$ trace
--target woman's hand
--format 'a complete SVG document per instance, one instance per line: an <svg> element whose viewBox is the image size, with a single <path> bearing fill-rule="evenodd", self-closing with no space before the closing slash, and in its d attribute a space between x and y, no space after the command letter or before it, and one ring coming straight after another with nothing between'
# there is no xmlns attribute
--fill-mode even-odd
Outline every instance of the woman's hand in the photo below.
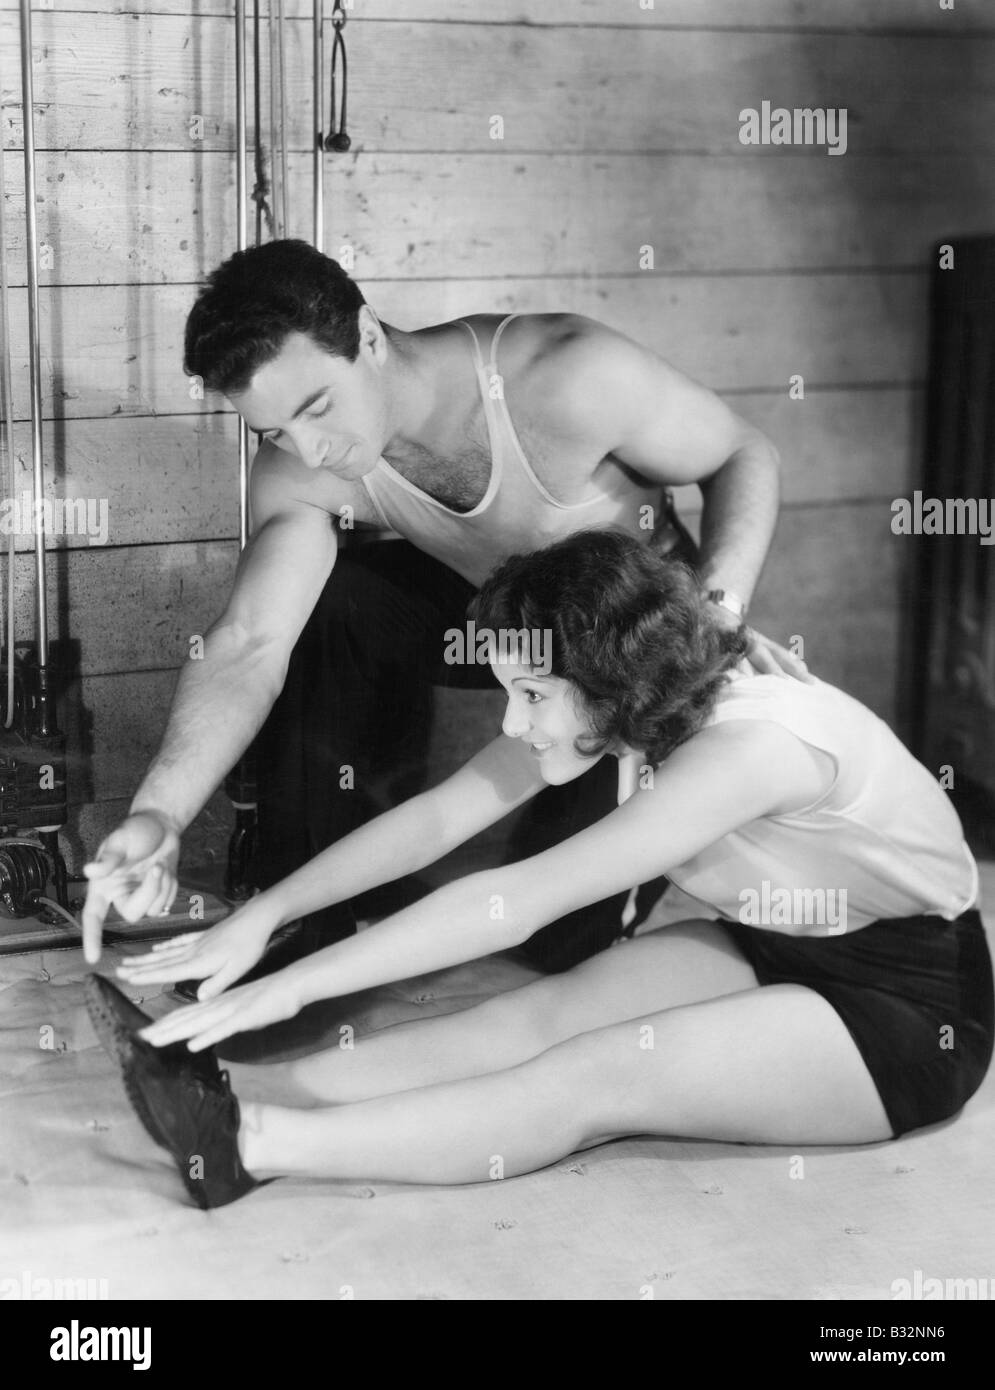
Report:
<svg viewBox="0 0 995 1390"><path fill-rule="evenodd" d="M140 1032L139 1036L158 1048L187 1039L190 1052L198 1052L237 1033L260 1028L295 1016L302 1006L296 978L287 969L260 980L236 988L216 998L179 1009Z"/></svg>
<svg viewBox="0 0 995 1390"><path fill-rule="evenodd" d="M272 931L279 925L279 916L261 894L222 922L200 933L191 933L157 944L146 954L130 957L118 967L117 974L131 984L173 983L187 979L203 979L197 995L201 1001L212 999L245 974L261 959Z"/></svg>

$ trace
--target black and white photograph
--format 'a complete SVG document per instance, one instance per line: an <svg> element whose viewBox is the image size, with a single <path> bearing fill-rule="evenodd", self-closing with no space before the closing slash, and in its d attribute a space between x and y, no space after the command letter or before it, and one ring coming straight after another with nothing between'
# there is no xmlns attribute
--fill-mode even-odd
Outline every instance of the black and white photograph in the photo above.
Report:
<svg viewBox="0 0 995 1390"><path fill-rule="evenodd" d="M989 0L0 0L0 1294L8 1334L41 1360L149 1371L187 1360L166 1304L283 1304L323 1302L657 1301L718 1307L709 1338L736 1304L766 1305L786 1365L956 1363L977 1303L995 1300L993 977L995 898L995 12Z"/></svg>

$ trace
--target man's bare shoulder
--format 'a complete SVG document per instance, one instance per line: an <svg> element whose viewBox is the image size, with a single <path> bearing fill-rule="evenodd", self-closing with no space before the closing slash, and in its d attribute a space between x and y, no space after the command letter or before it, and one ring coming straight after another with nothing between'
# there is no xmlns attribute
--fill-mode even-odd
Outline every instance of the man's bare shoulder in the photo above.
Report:
<svg viewBox="0 0 995 1390"><path fill-rule="evenodd" d="M630 341L609 326L586 316L570 312L517 314L503 331L498 355L502 360L509 355L516 363L527 363L533 367L567 352L592 348L610 351L614 341L621 344ZM502 316L485 315L480 319L498 322Z"/></svg>
<svg viewBox="0 0 995 1390"><path fill-rule="evenodd" d="M583 315L569 312L517 313L503 330L498 349L499 364L516 371L526 367L534 367L570 349L598 348L610 351L612 342L620 344L631 343L621 334L602 323ZM479 337L490 338L507 315L494 313L466 315L463 320L476 330Z"/></svg>
<svg viewBox="0 0 995 1390"><path fill-rule="evenodd" d="M530 403L541 408L543 417L554 427L558 421L568 428L579 426L583 434L592 414L603 415L621 390L631 389L632 380L650 369L667 372L666 365L658 355L605 324L583 315L571 313L523 315L511 324L506 332L515 334L509 345L512 361L508 379L512 391L525 392Z"/></svg>
<svg viewBox="0 0 995 1390"><path fill-rule="evenodd" d="M351 507L354 520L374 525L381 524L362 482L344 481L326 469L310 469L298 458L269 440L264 440L253 460L250 481L250 495L254 521L257 526L272 515L290 510L315 509L334 516L342 515L344 507Z"/></svg>

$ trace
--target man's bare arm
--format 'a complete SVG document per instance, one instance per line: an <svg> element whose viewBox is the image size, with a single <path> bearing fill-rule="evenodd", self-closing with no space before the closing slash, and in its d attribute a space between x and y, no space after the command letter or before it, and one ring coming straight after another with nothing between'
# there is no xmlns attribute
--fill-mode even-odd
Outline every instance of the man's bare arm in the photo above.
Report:
<svg viewBox="0 0 995 1390"><path fill-rule="evenodd" d="M779 458L772 441L730 409L713 391L686 376L650 350L591 320L571 315L564 320L561 340L545 358L541 370L550 377L544 396L555 419L579 440L598 443L605 457L612 457L645 477L670 487L698 483L703 495L700 574L707 587L734 590L746 603L751 598L776 525L779 496Z"/></svg>
<svg viewBox="0 0 995 1390"><path fill-rule="evenodd" d="M90 882L83 914L84 952L91 963L99 958L102 923L111 902L129 922L169 908L177 890L176 874L180 835L257 732L283 684L291 651L334 565L337 544L329 507L311 502L304 469L272 446L264 446L254 465L251 483L253 534L240 557L232 592L223 614L207 632L202 660L189 660L178 680L163 741L134 797L128 817L103 841L93 862L83 868Z"/></svg>
<svg viewBox="0 0 995 1390"><path fill-rule="evenodd" d="M256 734L282 688L292 648L331 571L336 553L335 535L329 515L308 507L274 514L265 521L243 549L228 607L206 634L202 659L190 659L181 672L161 745L133 799L130 813L153 810L169 816L180 832L186 828Z"/></svg>
<svg viewBox="0 0 995 1390"><path fill-rule="evenodd" d="M701 518L699 575L705 590L729 590L748 604L758 581L775 529L779 500L779 477L776 453L768 440L757 432L751 432L714 475L698 480L704 503Z"/></svg>
<svg viewBox="0 0 995 1390"><path fill-rule="evenodd" d="M703 496L699 573L704 589L725 591L749 605L777 524L780 458L769 438L730 409L714 392L689 378L654 353L593 320L564 315L559 342L544 357L534 388L542 393L555 427L588 446L595 441L603 454L668 487L697 483ZM749 656L756 669L809 679L803 662L770 640L753 632ZM738 620L724 608L715 607L716 619L734 627Z"/></svg>

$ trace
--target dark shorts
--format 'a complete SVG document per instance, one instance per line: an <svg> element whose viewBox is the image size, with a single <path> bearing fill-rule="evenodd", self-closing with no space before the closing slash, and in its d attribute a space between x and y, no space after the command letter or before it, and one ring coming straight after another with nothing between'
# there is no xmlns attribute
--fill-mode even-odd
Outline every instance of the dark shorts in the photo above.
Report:
<svg viewBox="0 0 995 1390"><path fill-rule="evenodd" d="M991 958L979 912L973 908L951 923L933 915L881 920L846 935L829 938L797 938L773 931L726 923L763 985L795 983L816 991L833 1006L849 1030L879 1092L895 1136L956 1114L981 1084L993 1054L993 979Z"/></svg>

